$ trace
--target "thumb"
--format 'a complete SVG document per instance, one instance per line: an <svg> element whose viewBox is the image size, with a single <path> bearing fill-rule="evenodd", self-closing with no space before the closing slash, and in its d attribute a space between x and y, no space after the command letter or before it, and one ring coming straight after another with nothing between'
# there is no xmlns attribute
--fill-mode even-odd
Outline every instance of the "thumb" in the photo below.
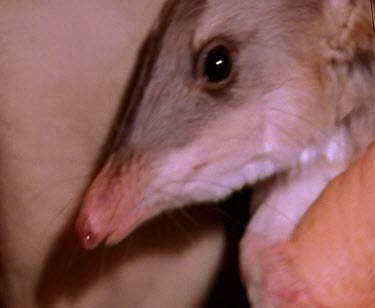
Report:
<svg viewBox="0 0 375 308"><path fill-rule="evenodd" d="M295 249L293 264L295 269L308 284L315 298L325 306L332 307L375 307L375 301L375 166L375 144L372 144L362 158L352 164L348 170L332 181L318 199L307 212L296 228L290 240Z"/></svg>

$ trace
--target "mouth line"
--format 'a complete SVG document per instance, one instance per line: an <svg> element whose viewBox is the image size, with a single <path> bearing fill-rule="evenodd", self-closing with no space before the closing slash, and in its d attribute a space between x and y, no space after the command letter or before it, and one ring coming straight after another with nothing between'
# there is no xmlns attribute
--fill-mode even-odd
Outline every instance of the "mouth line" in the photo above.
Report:
<svg viewBox="0 0 375 308"><path fill-rule="evenodd" d="M126 216L126 223L122 224L120 228L114 230L109 232L107 236L104 239L105 245L112 246L117 244L126 238L132 233L140 227L157 216L163 211L161 207L157 205L152 205L154 206L149 206L141 208L136 208Z"/></svg>
<svg viewBox="0 0 375 308"><path fill-rule="evenodd" d="M109 224L111 228L108 227L106 231L95 231L95 223L91 221L89 216L81 218L84 222L80 226L77 223L77 228L81 244L86 250L92 250L102 243L108 246L113 246L119 243L129 236L132 233L143 225L154 219L165 211L172 211L182 207L174 208L164 208L161 204L157 203L150 206L134 208L125 215L121 215L121 213L116 213L112 214L115 221L111 221ZM250 202L251 198L247 197L251 194L252 186L246 185L244 187L229 194L220 201L190 202L183 205L184 208L202 205L214 205L222 209L226 207L230 204L233 208L224 210L231 212L233 211L238 212L239 210L243 212L241 216L248 219ZM126 219L117 219L117 217L126 217ZM242 209L238 209L239 205Z"/></svg>
<svg viewBox="0 0 375 308"><path fill-rule="evenodd" d="M114 190L108 192L105 190L104 196L108 199L103 201L101 186L97 187L93 186L95 190L90 190L83 208L76 222L76 230L82 246L86 249L93 249L102 243L109 246L117 244L127 237L142 225L154 218L163 212L175 209L178 206L168 206L168 201L163 198L163 201L152 198L148 203L140 202L139 197L139 193L133 192L124 193L124 191L118 187ZM187 198L183 198L184 204L180 204L177 208L206 204L215 204L220 207L221 204L225 204L240 192L256 186L269 180L273 176L267 176L266 178L251 184L245 183L239 188L234 190L230 189L223 195L217 198L197 200ZM98 204L107 200L108 204ZM248 210L250 206L250 200L247 206Z"/></svg>
<svg viewBox="0 0 375 308"><path fill-rule="evenodd" d="M81 217L77 220L76 229L77 234L84 249L91 250L103 243L106 245L111 246L116 244L127 237L131 233L141 225L157 215L158 207L147 207L143 208L135 208L125 215L121 215L121 213L112 212L112 218L104 229L97 228L94 220L88 215ZM123 216L127 219L117 219Z"/></svg>

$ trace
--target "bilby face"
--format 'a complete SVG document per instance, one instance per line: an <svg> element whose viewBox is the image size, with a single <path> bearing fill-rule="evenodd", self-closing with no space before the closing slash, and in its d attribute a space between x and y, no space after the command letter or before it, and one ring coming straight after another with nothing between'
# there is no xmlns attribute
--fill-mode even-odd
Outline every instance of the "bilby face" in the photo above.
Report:
<svg viewBox="0 0 375 308"><path fill-rule="evenodd" d="M93 247L104 240L108 243L118 242L144 221L165 210L197 202L219 200L237 189L295 165L307 149L314 151L322 141L333 124L332 106L325 102L318 69L317 33L314 28L320 17L320 1L302 1L298 4L293 1L241 1L196 0L192 1L169 1L161 14L159 24L151 34L141 54L140 62L123 118L123 124L116 138L113 153L88 190L77 221L77 229L85 247Z"/></svg>

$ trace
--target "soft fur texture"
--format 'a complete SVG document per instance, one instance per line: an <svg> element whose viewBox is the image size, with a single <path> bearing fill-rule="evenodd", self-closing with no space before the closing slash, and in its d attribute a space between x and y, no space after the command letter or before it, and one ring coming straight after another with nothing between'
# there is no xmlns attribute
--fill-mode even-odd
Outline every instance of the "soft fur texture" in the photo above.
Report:
<svg viewBox="0 0 375 308"><path fill-rule="evenodd" d="M256 263L249 262L256 253L257 248L288 236L301 216L331 179L344 170L353 159L363 152L375 136L374 89L374 35L369 1L274 0L270 1L210 0L168 1L154 32L145 46L124 117L109 161L87 192L76 226L85 247L94 247L102 241L113 243L120 241L140 224L162 211L198 202L219 200L245 185L255 185L259 208L250 223L241 245L243 253L241 261L249 296L257 306L269 307L258 287L259 271ZM231 50L235 77L227 86L211 90L200 75L199 56L205 44L224 41Z"/></svg>

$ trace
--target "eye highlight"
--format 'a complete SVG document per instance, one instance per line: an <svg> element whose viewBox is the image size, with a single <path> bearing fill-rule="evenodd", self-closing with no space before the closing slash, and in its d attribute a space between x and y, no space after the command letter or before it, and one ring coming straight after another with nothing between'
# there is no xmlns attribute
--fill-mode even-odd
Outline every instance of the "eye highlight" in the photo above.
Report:
<svg viewBox="0 0 375 308"><path fill-rule="evenodd" d="M232 61L229 50L223 45L219 45L214 47L207 53L204 65L204 75L208 82L216 83L225 80L230 75L232 66Z"/></svg>
<svg viewBox="0 0 375 308"><path fill-rule="evenodd" d="M218 40L205 45L199 53L198 64L198 78L200 78L204 86L210 89L220 89L224 87L229 84L232 79L234 67L233 59L234 51L231 45L224 41Z"/></svg>

